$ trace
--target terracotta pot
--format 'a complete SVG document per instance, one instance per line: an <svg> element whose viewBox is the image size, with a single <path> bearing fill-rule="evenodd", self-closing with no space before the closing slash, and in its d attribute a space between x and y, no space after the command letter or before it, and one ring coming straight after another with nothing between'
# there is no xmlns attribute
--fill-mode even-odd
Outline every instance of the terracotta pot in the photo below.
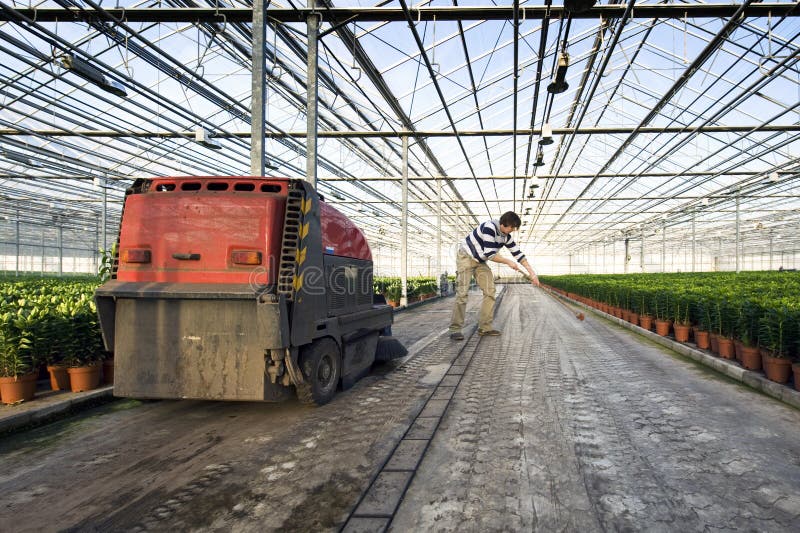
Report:
<svg viewBox="0 0 800 533"><path fill-rule="evenodd" d="M794 377L794 381L795 389L799 391L800 391L800 363L792 365Z"/></svg>
<svg viewBox="0 0 800 533"><path fill-rule="evenodd" d="M102 365L103 371L103 384L109 385L113 385L114 381L114 358L104 360Z"/></svg>
<svg viewBox="0 0 800 533"><path fill-rule="evenodd" d="M652 329L653 318L647 315L642 315L639 317L639 321L640 325L643 329L650 330Z"/></svg>
<svg viewBox="0 0 800 533"><path fill-rule="evenodd" d="M764 355L762 358L762 363L766 377L771 380L778 383L784 383L788 382L792 369L791 361L787 358L779 358L768 355Z"/></svg>
<svg viewBox="0 0 800 533"><path fill-rule="evenodd" d="M98 388L100 380L100 375L101 365L97 364L88 366L68 368L68 371L70 379L70 384L72 392L79 392L91 390Z"/></svg>
<svg viewBox="0 0 800 533"><path fill-rule="evenodd" d="M50 378L51 390L55 391L62 390L66 390L70 387L69 376L67 371L67 367L56 365L47 365L47 369L49 373Z"/></svg>
<svg viewBox="0 0 800 533"><path fill-rule="evenodd" d="M25 375L13 377L0 377L0 398L2 398L2 403L9 404L14 404L23 401L32 400L35 394L37 373L33 372Z"/></svg>
<svg viewBox="0 0 800 533"><path fill-rule="evenodd" d="M387 300L387 304L394 308L399 307L399 301L391 300Z"/></svg>
<svg viewBox="0 0 800 533"><path fill-rule="evenodd" d="M719 352L718 335L715 333L709 333L709 339L712 353L717 354L719 354Z"/></svg>
<svg viewBox="0 0 800 533"><path fill-rule="evenodd" d="M710 348L709 337L709 332L701 330L695 330L694 334L696 343L698 348L706 350Z"/></svg>
<svg viewBox="0 0 800 533"><path fill-rule="evenodd" d="M629 311L625 309L622 309L620 318L625 321L629 321Z"/></svg>
<svg viewBox="0 0 800 533"><path fill-rule="evenodd" d="M736 360L740 362L741 364L742 358L741 352L743 347L743 343L739 340L737 339L733 341L734 347L735 356Z"/></svg>
<svg viewBox="0 0 800 533"><path fill-rule="evenodd" d="M657 319L655 322L656 332L658 335L665 336L669 335L671 324L669 321L661 320Z"/></svg>
<svg viewBox="0 0 800 533"><path fill-rule="evenodd" d="M741 361L743 367L749 370L761 370L762 364L762 358L757 347L753 347L742 345L741 351L742 357Z"/></svg>
<svg viewBox="0 0 800 533"><path fill-rule="evenodd" d="M639 322L639 316L638 314L634 312L630 312L628 315L628 321L636 326Z"/></svg>
<svg viewBox="0 0 800 533"><path fill-rule="evenodd" d="M733 340L729 338L723 336L719 336L717 340L718 344L719 352L720 357L727 359L734 359L735 357L733 342Z"/></svg>
<svg viewBox="0 0 800 533"><path fill-rule="evenodd" d="M689 336L690 326L682 324L675 323L673 327L675 335L675 340L679 342L688 342Z"/></svg>

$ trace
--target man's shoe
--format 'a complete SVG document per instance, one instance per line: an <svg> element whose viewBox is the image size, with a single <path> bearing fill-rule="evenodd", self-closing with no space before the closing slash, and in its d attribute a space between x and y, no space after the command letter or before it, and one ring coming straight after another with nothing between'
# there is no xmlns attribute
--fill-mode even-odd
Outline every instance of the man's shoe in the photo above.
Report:
<svg viewBox="0 0 800 533"><path fill-rule="evenodd" d="M450 334L450 338L453 340L459 341L464 340L464 335L460 332L454 332Z"/></svg>
<svg viewBox="0 0 800 533"><path fill-rule="evenodd" d="M480 331L478 332L479 336L499 336L501 335L501 331L494 329L490 329L492 330Z"/></svg>

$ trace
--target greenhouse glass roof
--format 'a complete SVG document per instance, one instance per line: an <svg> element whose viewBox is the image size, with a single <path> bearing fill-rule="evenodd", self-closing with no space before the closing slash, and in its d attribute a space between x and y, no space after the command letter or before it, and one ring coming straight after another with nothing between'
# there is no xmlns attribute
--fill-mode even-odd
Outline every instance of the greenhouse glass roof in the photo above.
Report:
<svg viewBox="0 0 800 533"><path fill-rule="evenodd" d="M373 243L397 244L401 216L402 136L408 136L410 252L429 255L439 218L439 185L444 242L454 242L476 223L513 209L522 215L521 244L544 255L561 255L670 230L670 247L679 247L694 232L729 239L735 232L751 246L796 246L800 214L797 190L800 167L800 10L797 3L638 1L618 4L582 2L385 2L321 1L311 10L304 1L267 2L266 154L271 176L306 176L307 18L312 11L321 17L318 57L318 188L325 198L362 225ZM3 2L0 16L0 241L14 241L13 220L34 226L60 223L95 236L105 206L109 222L118 216L124 189L136 178L163 175L246 175L250 174L252 2L178 0L131 2L73 1Z"/></svg>

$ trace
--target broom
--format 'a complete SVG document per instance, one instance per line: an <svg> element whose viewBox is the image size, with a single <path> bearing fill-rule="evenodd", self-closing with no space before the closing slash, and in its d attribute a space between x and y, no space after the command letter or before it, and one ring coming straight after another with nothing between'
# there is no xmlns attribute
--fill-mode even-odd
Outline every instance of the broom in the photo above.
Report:
<svg viewBox="0 0 800 533"><path fill-rule="evenodd" d="M585 318L583 312L576 312L558 297L552 294L552 292L546 289L546 292L556 301L565 307L581 321Z"/></svg>
<svg viewBox="0 0 800 533"><path fill-rule="evenodd" d="M558 297L553 295L549 289L544 289L553 299L570 311L578 320L583 321L585 317L582 312L576 312ZM529 282L531 281L530 276L523 274L523 277Z"/></svg>

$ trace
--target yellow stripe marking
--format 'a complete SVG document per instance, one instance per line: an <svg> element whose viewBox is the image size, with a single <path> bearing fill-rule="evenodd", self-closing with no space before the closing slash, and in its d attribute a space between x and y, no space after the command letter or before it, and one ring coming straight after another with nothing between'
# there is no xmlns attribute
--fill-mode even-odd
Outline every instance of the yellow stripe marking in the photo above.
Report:
<svg viewBox="0 0 800 533"><path fill-rule="evenodd" d="M300 238L301 240L305 238L308 235L309 231L309 224L311 224L307 222L301 227L300 234Z"/></svg>
<svg viewBox="0 0 800 533"><path fill-rule="evenodd" d="M298 291L302 288L303 284L303 281L304 273L299 274L301 275L295 277L293 281L293 287L296 293Z"/></svg>
<svg viewBox="0 0 800 533"><path fill-rule="evenodd" d="M309 214L307 213L311 210L312 204L312 199L310 198L303 198L301 201L301 209L304 215L305 214Z"/></svg>
<svg viewBox="0 0 800 533"><path fill-rule="evenodd" d="M303 247L302 250L296 250L296 261L298 265L302 265L304 262L306 258L307 252L307 248Z"/></svg>

